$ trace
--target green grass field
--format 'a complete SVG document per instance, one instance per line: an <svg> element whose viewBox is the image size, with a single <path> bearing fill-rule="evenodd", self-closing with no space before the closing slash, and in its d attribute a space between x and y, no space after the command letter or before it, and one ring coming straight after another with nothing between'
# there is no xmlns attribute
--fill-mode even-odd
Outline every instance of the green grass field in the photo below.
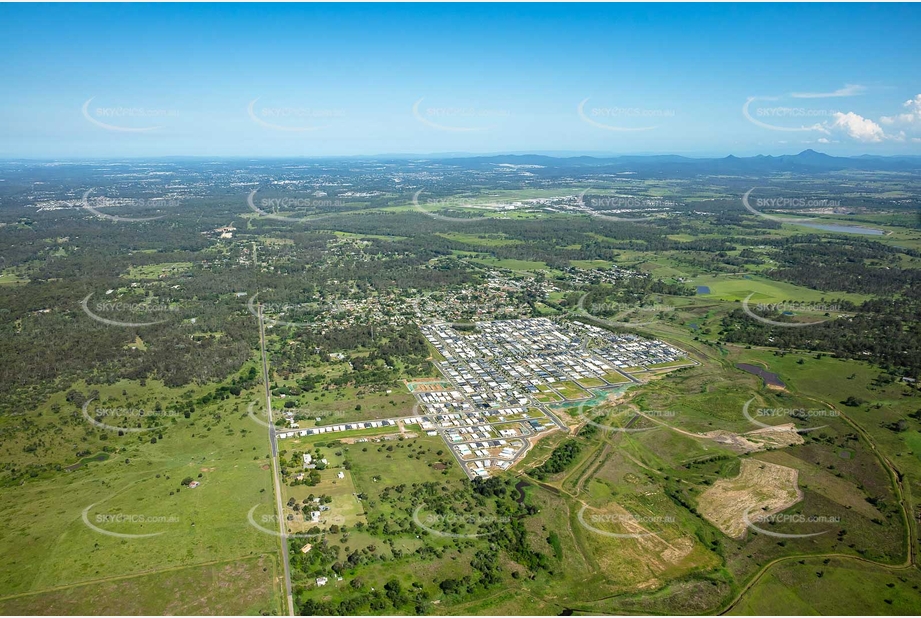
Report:
<svg viewBox="0 0 921 618"><path fill-rule="evenodd" d="M264 555L197 566L181 567L145 575L123 576L116 574L109 578L88 584L67 586L50 590L0 599L0 615L40 615L50 613L61 615L256 615L276 611L283 593L280 587L269 585L274 581L278 583L280 565L276 556Z"/></svg>
<svg viewBox="0 0 921 618"><path fill-rule="evenodd" d="M562 398L554 393L550 392L545 393L537 393L533 395L536 400L542 403L554 403L562 401Z"/></svg>
<svg viewBox="0 0 921 618"><path fill-rule="evenodd" d="M604 380L611 384L621 384L625 383L630 382L629 378L620 373L616 371L612 371L604 375Z"/></svg>
<svg viewBox="0 0 921 618"><path fill-rule="evenodd" d="M568 400L574 400L587 398L591 395L583 389L579 387L579 385L572 381L561 381L552 384L553 388L561 395Z"/></svg>
<svg viewBox="0 0 921 618"><path fill-rule="evenodd" d="M71 586L62 607L87 607L80 594L95 594L96 588L80 584L184 568L189 590L197 573L204 588L214 575L212 570L195 566L236 561L239 580L254 588L250 591L240 590L240 603L261 599L261 610L274 611L280 601L273 591L274 581L259 568L259 576L246 572L258 563L249 558L263 555L274 565L279 547L277 539L255 530L247 521L247 513L254 505L271 505L272 487L266 456L269 448L266 430L246 417L247 392L238 397L197 408L190 419L172 418L164 429L118 436L115 432L93 427L72 404L64 404L68 421L62 424L65 412L44 411L35 419L54 428L34 455L41 458L59 448L62 464L68 463L66 443L82 435L89 453L116 447L106 461L91 461L71 472L63 471L4 489L5 499L0 507L0 521L8 532L0 540L0 597ZM101 405L131 409L151 406L153 400L181 399L183 394L156 384L141 388L137 383L121 382L111 386L98 385ZM139 599L123 599L127 607L168 607L181 601L164 591L159 605L130 605ZM251 606L235 604L228 599L224 607L235 612L251 612ZM179 485L187 476L201 483L193 489ZM14 457L11 442L4 445L3 457ZM52 598L41 596L29 602L40 605ZM52 397L48 407L59 402Z"/></svg>
<svg viewBox="0 0 921 618"><path fill-rule="evenodd" d="M521 244L521 241L504 238L500 235L472 234L466 234L455 232L450 233L444 233L437 235L466 244L487 247L505 246Z"/></svg>
<svg viewBox="0 0 921 618"><path fill-rule="evenodd" d="M845 613L853 615L915 615L918 610L918 590L921 585L921 575L916 569L892 570L836 558L828 561L821 559L790 560L772 568L742 599L729 613L735 615L828 615Z"/></svg>
<svg viewBox="0 0 921 618"><path fill-rule="evenodd" d="M843 299L858 303L868 300L870 296L840 292L822 292L808 288L787 283L768 279L755 275L700 275L690 280L688 284L694 286L708 286L710 291L706 298L730 301L741 301L754 292L749 303L791 301L810 302L829 301L833 299Z"/></svg>
<svg viewBox="0 0 921 618"><path fill-rule="evenodd" d="M28 282L28 279L21 276L13 268L8 268L0 272L0 285L8 285L23 284Z"/></svg>

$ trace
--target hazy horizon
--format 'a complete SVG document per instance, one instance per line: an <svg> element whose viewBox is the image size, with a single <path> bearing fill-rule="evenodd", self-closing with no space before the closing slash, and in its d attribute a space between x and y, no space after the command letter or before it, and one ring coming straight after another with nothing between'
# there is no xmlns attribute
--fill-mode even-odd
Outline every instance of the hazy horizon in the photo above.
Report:
<svg viewBox="0 0 921 618"><path fill-rule="evenodd" d="M714 160L732 157L747 159L762 157L794 157L809 151L833 157L854 159L864 157L896 158L921 157L921 153L915 154L886 154L864 153L849 155L834 155L817 149L805 149L800 151L775 154L762 154L740 155L733 153L707 155L703 154L687 154L675 152L651 153L600 153L523 151L519 152L486 152L482 153L462 152L406 153L381 153L346 155L272 155L256 156L234 155L171 155L137 156L55 157L24 157L0 156L0 161L9 162L21 161L44 162L140 161L209 159L228 160L286 160L290 159L321 160L354 159L358 160L395 159L414 159L441 160L469 158L516 157L544 157L563 160L573 158L592 158L601 160L619 158L628 158L680 157L692 160Z"/></svg>

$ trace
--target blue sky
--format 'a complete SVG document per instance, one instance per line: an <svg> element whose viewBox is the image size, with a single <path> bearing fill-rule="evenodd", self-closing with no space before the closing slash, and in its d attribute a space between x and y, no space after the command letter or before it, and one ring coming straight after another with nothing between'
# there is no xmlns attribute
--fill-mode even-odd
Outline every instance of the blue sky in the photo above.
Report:
<svg viewBox="0 0 921 618"><path fill-rule="evenodd" d="M315 156L395 153L510 152L723 155L781 154L811 148L834 154L921 154L921 7L914 5L693 4L479 5L238 5L4 5L0 10L0 157L50 158L178 156Z"/></svg>

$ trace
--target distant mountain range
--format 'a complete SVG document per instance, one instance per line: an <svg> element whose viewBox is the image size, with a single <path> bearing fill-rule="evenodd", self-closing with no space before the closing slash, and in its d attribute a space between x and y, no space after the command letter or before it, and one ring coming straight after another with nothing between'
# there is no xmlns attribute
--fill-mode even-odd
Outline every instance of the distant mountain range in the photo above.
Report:
<svg viewBox="0 0 921 618"><path fill-rule="evenodd" d="M659 175L682 176L703 174L758 175L787 172L802 173L816 173L846 170L875 171L921 171L921 156L884 156L864 155L852 157L836 157L809 149L794 155L738 157L732 155L721 158L693 158L675 155L596 157L585 156L569 157L555 157L540 155L511 155L448 157L419 157L425 160L472 169L486 169L498 166L538 166L551 169L580 169L584 171L589 168L598 173L615 173L634 172L641 175Z"/></svg>

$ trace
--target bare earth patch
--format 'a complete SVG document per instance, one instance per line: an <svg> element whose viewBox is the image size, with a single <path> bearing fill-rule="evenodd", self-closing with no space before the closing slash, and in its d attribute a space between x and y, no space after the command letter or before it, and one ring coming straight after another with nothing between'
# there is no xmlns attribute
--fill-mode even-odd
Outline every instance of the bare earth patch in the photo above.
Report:
<svg viewBox="0 0 921 618"><path fill-rule="evenodd" d="M798 433L794 424L789 423L760 429L742 434L738 434L722 430L712 431L702 435L722 445L726 446L740 453L746 453L762 451L768 448L780 448L804 443L803 437Z"/></svg>
<svg viewBox="0 0 921 618"><path fill-rule="evenodd" d="M789 507L802 499L802 493L797 484L798 476L797 470L788 467L753 459L742 459L739 476L732 479L723 479L718 481L700 496L698 509L702 515L731 538L743 538L746 532L745 514L748 513L751 520L779 512Z"/></svg>
<svg viewBox="0 0 921 618"><path fill-rule="evenodd" d="M592 528L618 534L637 535L633 538L611 538L592 530L587 530L584 539L589 546L600 570L617 583L618 589L634 591L657 589L669 579L680 576L697 569L716 566L717 560L689 534L671 522L645 523L633 520L634 515L616 503L611 502L601 509L586 509L582 516ZM612 521L596 521L598 518Z"/></svg>

